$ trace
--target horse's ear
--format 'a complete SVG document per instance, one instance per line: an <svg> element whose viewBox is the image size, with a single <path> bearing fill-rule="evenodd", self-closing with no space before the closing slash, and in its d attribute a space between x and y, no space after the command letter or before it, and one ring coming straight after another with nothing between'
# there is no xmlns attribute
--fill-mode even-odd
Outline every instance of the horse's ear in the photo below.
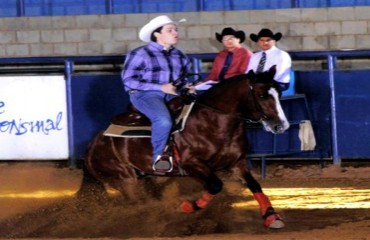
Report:
<svg viewBox="0 0 370 240"><path fill-rule="evenodd" d="M272 77L274 77L276 72L276 65L272 65L274 66L271 66L268 72L269 72Z"/></svg>
<svg viewBox="0 0 370 240"><path fill-rule="evenodd" d="M252 82L256 80L256 76L255 78L256 75L253 70L249 70L247 74L246 75L248 79Z"/></svg>
<svg viewBox="0 0 370 240"><path fill-rule="evenodd" d="M255 75L254 71L253 70L249 70L247 74L248 78L250 75L251 77Z"/></svg>

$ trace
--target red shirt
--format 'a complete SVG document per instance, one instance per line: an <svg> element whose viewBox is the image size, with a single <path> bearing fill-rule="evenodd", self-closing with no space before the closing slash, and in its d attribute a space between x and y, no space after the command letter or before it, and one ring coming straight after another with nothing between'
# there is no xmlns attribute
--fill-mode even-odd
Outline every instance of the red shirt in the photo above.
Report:
<svg viewBox="0 0 370 240"><path fill-rule="evenodd" d="M234 76L241 74L245 74L250 58L251 57L253 53L249 50L245 48L241 47L242 48L237 48L233 49L233 57L230 65L225 75L225 79ZM212 80L217 81L220 73L223 67L225 60L227 56L228 50L224 50L220 51L216 56L213 63L211 72L205 80Z"/></svg>

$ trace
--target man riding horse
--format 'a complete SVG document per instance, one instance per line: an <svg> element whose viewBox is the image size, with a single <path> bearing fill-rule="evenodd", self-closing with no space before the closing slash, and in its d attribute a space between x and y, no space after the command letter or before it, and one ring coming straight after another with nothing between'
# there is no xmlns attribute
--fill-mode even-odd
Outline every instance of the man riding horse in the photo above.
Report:
<svg viewBox="0 0 370 240"><path fill-rule="evenodd" d="M171 162L164 158L163 155L172 127L173 122L166 103L177 95L173 82L191 71L191 63L188 57L174 46L179 41L179 36L177 27L178 23L163 15L153 19L140 30L139 35L140 39L148 44L135 49L127 54L123 69L121 76L126 90L129 94L132 105L150 119L152 130L151 141L153 149L153 162L152 166L153 170L168 171L172 169Z"/></svg>

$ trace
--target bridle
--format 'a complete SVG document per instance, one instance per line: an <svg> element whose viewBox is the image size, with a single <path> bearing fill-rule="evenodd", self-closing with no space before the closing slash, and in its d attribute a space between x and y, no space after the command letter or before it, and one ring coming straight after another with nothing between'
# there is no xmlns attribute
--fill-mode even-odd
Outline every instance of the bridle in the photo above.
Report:
<svg viewBox="0 0 370 240"><path fill-rule="evenodd" d="M254 88L253 88L252 84L249 84L249 87L250 91L248 91L248 95L245 97L253 99L254 109L259 112L263 112L262 109L263 108L259 105L257 100L253 93L254 92ZM249 119L246 120L247 123L260 123L264 121L268 118L265 114L260 114L262 115L259 120L255 120Z"/></svg>

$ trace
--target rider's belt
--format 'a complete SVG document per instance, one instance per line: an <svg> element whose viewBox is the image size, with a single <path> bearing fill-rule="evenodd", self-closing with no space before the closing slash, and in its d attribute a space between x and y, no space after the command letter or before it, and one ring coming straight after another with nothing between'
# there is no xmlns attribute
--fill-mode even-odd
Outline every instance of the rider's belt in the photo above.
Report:
<svg viewBox="0 0 370 240"><path fill-rule="evenodd" d="M133 94L141 91L139 90L130 90L129 89L128 94Z"/></svg>

